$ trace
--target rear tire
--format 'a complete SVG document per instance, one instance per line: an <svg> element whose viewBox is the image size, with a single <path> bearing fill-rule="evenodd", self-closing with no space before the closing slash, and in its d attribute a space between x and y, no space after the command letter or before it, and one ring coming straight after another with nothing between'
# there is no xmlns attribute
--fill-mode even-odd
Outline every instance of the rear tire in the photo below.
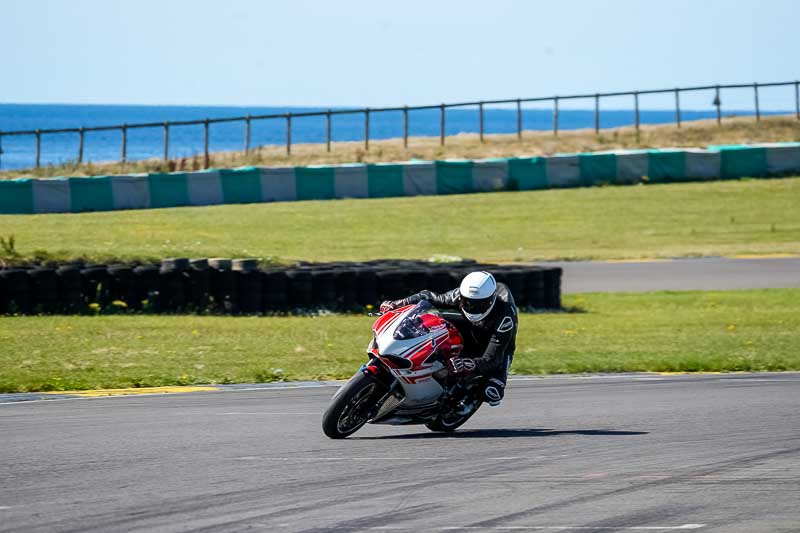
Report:
<svg viewBox="0 0 800 533"><path fill-rule="evenodd" d="M323 415L322 426L325 435L332 439L342 439L354 433L368 421L368 413L373 405L379 385L370 377L360 372L355 375L337 392L328 408Z"/></svg>
<svg viewBox="0 0 800 533"><path fill-rule="evenodd" d="M454 431L468 421L478 410L483 403L479 401L475 407L475 408L466 414L453 417L446 417L441 414L437 416L434 420L425 424L428 429L435 432L452 432Z"/></svg>

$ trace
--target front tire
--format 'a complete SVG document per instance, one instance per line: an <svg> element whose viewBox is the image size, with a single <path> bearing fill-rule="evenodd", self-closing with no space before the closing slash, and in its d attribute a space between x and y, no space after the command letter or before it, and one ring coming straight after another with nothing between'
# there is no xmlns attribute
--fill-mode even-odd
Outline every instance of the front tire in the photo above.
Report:
<svg viewBox="0 0 800 533"><path fill-rule="evenodd" d="M375 393L378 389L378 383L368 376L360 372L355 375L337 392L328 408L323 415L322 426L325 435L332 439L342 439L354 433L368 421L368 414L376 397Z"/></svg>

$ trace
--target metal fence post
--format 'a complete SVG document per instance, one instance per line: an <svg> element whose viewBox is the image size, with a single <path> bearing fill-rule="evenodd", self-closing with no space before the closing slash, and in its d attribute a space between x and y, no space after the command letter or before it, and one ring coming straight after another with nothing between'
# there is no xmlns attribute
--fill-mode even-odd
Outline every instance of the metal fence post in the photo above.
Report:
<svg viewBox="0 0 800 533"><path fill-rule="evenodd" d="M249 154L250 150L251 140L251 116L252 115L248 114L245 120L245 154Z"/></svg>
<svg viewBox="0 0 800 533"><path fill-rule="evenodd" d="M796 117L799 121L800 119L800 81L795 81L795 97L796 113Z"/></svg>
<svg viewBox="0 0 800 533"><path fill-rule="evenodd" d="M79 141L78 158L78 162L79 164L83 162L84 150L84 128L80 126L79 131Z"/></svg>
<svg viewBox="0 0 800 533"><path fill-rule="evenodd" d="M517 136L520 140L522 136L522 122L521 103L521 99L517 99L516 103L517 109Z"/></svg>
<svg viewBox="0 0 800 533"><path fill-rule="evenodd" d="M599 115L600 117L599 106L599 94L595 94L595 130L596 134L599 134L600 124Z"/></svg>
<svg viewBox="0 0 800 533"><path fill-rule="evenodd" d="M757 82L753 84L754 92L755 105L756 119L758 121L760 121L760 108L759 101L758 84Z"/></svg>
<svg viewBox="0 0 800 533"><path fill-rule="evenodd" d="M404 132L403 134L404 148L408 148L408 132L409 128L408 113L408 107L407 105L403 107L404 123Z"/></svg>
<svg viewBox="0 0 800 533"><path fill-rule="evenodd" d="M209 120L207 117L204 122L204 167L205 169L209 168L210 164L209 149Z"/></svg>
<svg viewBox="0 0 800 533"><path fill-rule="evenodd" d="M163 157L164 161L168 161L169 157L169 122L164 122L163 127Z"/></svg>
<svg viewBox="0 0 800 533"><path fill-rule="evenodd" d="M440 145L444 146L445 142L445 104L442 103L440 106Z"/></svg>
<svg viewBox="0 0 800 533"><path fill-rule="evenodd" d="M37 129L36 132L36 168L40 168L41 158L41 133L39 129Z"/></svg>
<svg viewBox="0 0 800 533"><path fill-rule="evenodd" d="M480 142L483 143L484 141L484 102L479 102L479 128Z"/></svg>
<svg viewBox="0 0 800 533"><path fill-rule="evenodd" d="M365 108L365 125L364 123L365 131L365 150L368 151L369 149L369 139L370 117L370 112L369 108Z"/></svg>
<svg viewBox="0 0 800 533"><path fill-rule="evenodd" d="M121 156L122 164L126 163L127 159L127 125L123 124L121 128L122 137Z"/></svg>
<svg viewBox="0 0 800 533"><path fill-rule="evenodd" d="M554 136L558 136L559 120L559 97L555 95L554 99L554 105L553 126Z"/></svg>
<svg viewBox="0 0 800 533"><path fill-rule="evenodd" d="M715 95L714 104L716 108L716 115L718 126L721 126L721 109L720 88L718 84L715 88Z"/></svg>
<svg viewBox="0 0 800 533"><path fill-rule="evenodd" d="M326 113L326 146L327 152L331 152L331 120L332 116L331 113L331 109L328 109Z"/></svg>
<svg viewBox="0 0 800 533"><path fill-rule="evenodd" d="M635 128L638 136L640 129L640 120L639 97L639 93L634 91L634 101L635 123Z"/></svg>
<svg viewBox="0 0 800 533"><path fill-rule="evenodd" d="M676 88L674 92L675 92L676 119L676 124L679 129L681 126L681 121L680 98L680 89Z"/></svg>
<svg viewBox="0 0 800 533"><path fill-rule="evenodd" d="M286 150L287 156L291 154L291 130L292 114L287 112L286 117Z"/></svg>

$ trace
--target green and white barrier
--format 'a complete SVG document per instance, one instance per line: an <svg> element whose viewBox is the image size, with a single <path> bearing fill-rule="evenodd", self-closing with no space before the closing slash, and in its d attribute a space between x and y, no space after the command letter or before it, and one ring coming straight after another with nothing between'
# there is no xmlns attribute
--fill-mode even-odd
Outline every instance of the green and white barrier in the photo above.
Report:
<svg viewBox="0 0 800 533"><path fill-rule="evenodd" d="M800 172L800 142L752 145L711 146L706 149L617 150L605 152L478 160L414 161L399 163L358 164L277 168L251 167L182 173L31 179L0 180L0 214L58 213L286 201L452 194L508 190L530 190L614 184L657 183L779 176Z"/></svg>

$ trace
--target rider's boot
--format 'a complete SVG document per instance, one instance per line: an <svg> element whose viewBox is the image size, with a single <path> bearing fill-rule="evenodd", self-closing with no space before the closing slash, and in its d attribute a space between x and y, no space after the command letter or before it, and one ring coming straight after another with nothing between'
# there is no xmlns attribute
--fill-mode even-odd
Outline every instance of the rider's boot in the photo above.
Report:
<svg viewBox="0 0 800 533"><path fill-rule="evenodd" d="M490 406L495 407L500 405L504 396L505 385L502 380L496 378L492 378L487 381L483 391L485 400Z"/></svg>

